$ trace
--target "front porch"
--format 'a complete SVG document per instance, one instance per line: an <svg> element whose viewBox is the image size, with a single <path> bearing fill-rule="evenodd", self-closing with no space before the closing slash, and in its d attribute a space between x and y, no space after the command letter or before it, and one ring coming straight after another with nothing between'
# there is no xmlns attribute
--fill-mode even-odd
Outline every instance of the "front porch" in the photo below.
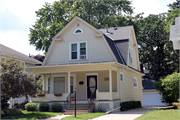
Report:
<svg viewBox="0 0 180 120"><path fill-rule="evenodd" d="M49 102L47 103L60 102L64 105L64 101L66 100L69 95L74 96L74 88L76 87L77 92L76 93L77 103L87 103L89 98L93 96L93 100L95 104L95 109L99 109L102 108L107 111L115 108L119 107L120 101L120 89L119 72L119 68L111 65L112 64L106 64L104 65L100 64L95 66L89 65L87 65L81 66L73 70L73 67L72 67L68 69L71 69L66 72L62 71L64 69L61 69L57 70L57 68L51 69L46 70L47 68L46 69L35 71L43 76L43 91L47 91L47 92L44 97L36 97L31 99L32 102ZM54 93L62 93L62 96L55 96ZM56 72L52 71L56 69Z"/></svg>

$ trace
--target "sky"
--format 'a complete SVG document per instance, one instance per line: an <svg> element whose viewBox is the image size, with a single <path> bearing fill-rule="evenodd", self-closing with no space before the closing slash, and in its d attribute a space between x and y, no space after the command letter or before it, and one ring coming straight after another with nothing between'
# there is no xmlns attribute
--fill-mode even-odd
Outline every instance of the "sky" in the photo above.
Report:
<svg viewBox="0 0 180 120"><path fill-rule="evenodd" d="M56 0L0 0L0 44L2 44L15 50L27 55L32 54L30 55L35 55L39 54L43 55L44 51L37 51L33 45L29 45L29 33L30 35L29 28L33 25L34 25L37 18L36 17L35 11L36 11L41 8L42 8L45 3L45 2L52 3ZM135 9L134 10L134 15L139 13L144 12L144 17L148 16L150 14L157 14L165 12L169 9L167 6L169 3L173 3L177 0L132 0L132 5Z"/></svg>

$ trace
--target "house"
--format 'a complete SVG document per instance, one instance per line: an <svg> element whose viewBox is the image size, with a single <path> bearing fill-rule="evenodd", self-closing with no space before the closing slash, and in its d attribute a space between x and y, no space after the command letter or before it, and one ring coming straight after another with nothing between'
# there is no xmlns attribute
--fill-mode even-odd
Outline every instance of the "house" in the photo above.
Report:
<svg viewBox="0 0 180 120"><path fill-rule="evenodd" d="M42 66L29 67L29 70L34 70L34 72L42 75L44 80L43 83L43 90L47 93L44 97L40 97L32 98L32 102L37 102L35 103L44 102L52 103L55 102L61 102L65 110L68 104L71 107L72 101L66 105L64 101L68 99L72 95L74 95L74 88L76 88L77 98L77 103L87 103L88 99L90 103L94 101L95 109L102 109L106 111L114 109L120 107L120 102L134 100L142 102L142 76L145 75L140 72L139 60L136 37L135 35L133 26L120 27L103 29L96 29L91 25L80 18L79 17L75 17L58 33L54 36L46 56L43 62ZM58 97L53 94L56 93L61 93L64 95Z"/></svg>
<svg viewBox="0 0 180 120"><path fill-rule="evenodd" d="M157 91L155 86L154 85L155 81L156 83L157 81L151 78L151 76L150 71L145 69L144 71L145 75L143 78L142 82L143 88L143 106L167 106L167 104L166 103L162 103L161 101L162 97L163 96L159 94L159 91Z"/></svg>
<svg viewBox="0 0 180 120"><path fill-rule="evenodd" d="M3 62L4 62L6 57L12 56L14 58L21 60L21 63L20 64L24 66L35 66L37 64L41 64L43 63L33 58L23 54L4 45L0 44L0 66L2 61ZM17 98L13 99L11 98L9 102L10 104L10 108L16 103L20 104L21 103L25 101L27 99L24 97L22 98ZM28 70L24 71L27 72L31 72ZM29 99L30 101L30 96Z"/></svg>

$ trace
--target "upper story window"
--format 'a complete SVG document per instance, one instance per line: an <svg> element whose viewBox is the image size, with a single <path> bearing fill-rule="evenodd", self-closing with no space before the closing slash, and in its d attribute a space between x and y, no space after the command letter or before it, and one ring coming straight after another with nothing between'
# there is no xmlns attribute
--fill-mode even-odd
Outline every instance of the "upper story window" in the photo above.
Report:
<svg viewBox="0 0 180 120"><path fill-rule="evenodd" d="M123 73L120 72L120 81L123 82L124 81L124 77Z"/></svg>
<svg viewBox="0 0 180 120"><path fill-rule="evenodd" d="M133 80L134 84L134 88L137 88L137 78L135 76Z"/></svg>
<svg viewBox="0 0 180 120"><path fill-rule="evenodd" d="M87 52L87 41L78 41L76 42L71 42L69 46L70 47L70 51L69 56L70 60L75 60L88 59Z"/></svg>
<svg viewBox="0 0 180 120"><path fill-rule="evenodd" d="M74 34L79 34L83 33L83 30L82 29L78 27L78 29L77 27L74 31Z"/></svg>
<svg viewBox="0 0 180 120"><path fill-rule="evenodd" d="M133 60L132 49L133 48L129 47L129 63L132 64L133 64Z"/></svg>

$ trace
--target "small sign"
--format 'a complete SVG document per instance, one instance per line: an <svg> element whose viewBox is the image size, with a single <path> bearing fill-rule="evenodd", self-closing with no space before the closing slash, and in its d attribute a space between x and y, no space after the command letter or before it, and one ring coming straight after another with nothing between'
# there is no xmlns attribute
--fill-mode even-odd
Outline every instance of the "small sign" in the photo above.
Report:
<svg viewBox="0 0 180 120"><path fill-rule="evenodd" d="M109 79L110 78L106 77L105 76L104 81L109 81Z"/></svg>

